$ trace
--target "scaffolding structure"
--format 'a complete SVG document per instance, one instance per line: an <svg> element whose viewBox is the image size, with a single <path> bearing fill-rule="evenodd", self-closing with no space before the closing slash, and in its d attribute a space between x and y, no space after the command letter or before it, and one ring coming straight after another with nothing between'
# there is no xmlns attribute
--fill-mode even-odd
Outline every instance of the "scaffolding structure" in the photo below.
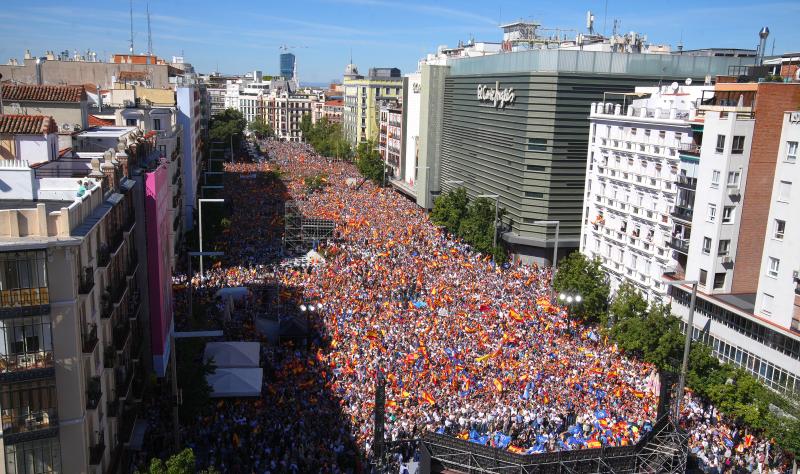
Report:
<svg viewBox="0 0 800 474"><path fill-rule="evenodd" d="M333 220L314 218L308 218L303 215L295 201L287 201L284 205L284 252L287 254L295 254L304 253L314 247L314 245L334 238L335 228L335 223Z"/></svg>

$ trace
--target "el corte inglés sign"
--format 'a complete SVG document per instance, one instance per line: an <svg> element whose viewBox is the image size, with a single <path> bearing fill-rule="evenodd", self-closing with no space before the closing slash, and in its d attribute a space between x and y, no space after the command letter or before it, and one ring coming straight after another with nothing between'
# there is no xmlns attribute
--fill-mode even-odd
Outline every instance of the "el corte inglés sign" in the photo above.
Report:
<svg viewBox="0 0 800 474"><path fill-rule="evenodd" d="M502 109L508 104L514 103L515 99L514 88L500 89L499 85L499 81L497 81L492 89L483 84L478 85L477 90L477 97L480 102L491 102L494 107Z"/></svg>

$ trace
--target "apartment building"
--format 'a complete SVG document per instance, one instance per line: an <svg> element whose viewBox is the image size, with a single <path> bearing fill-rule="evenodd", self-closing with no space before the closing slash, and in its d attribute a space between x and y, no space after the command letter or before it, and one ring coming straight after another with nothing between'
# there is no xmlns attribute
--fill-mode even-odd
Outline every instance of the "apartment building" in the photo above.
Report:
<svg viewBox="0 0 800 474"><path fill-rule="evenodd" d="M343 84L345 90L344 99L343 125L345 135L353 146L368 140L377 140L379 128L379 114L381 101L396 100L402 96L403 79L398 68L371 68L367 76L359 75L357 67L353 64L349 64L346 69Z"/></svg>
<svg viewBox="0 0 800 474"><path fill-rule="evenodd" d="M11 184L0 199L0 344L0 407L4 431L0 443L0 461L6 473L53 472L107 472L125 459L139 415L145 378L141 363L143 343L139 255L134 235L138 227L130 171L142 157L154 153L147 141L136 141L136 145L69 159L63 158L33 167L24 160L0 160L1 181Z"/></svg>
<svg viewBox="0 0 800 474"><path fill-rule="evenodd" d="M341 99L329 99L324 102L322 113L322 117L327 119L330 123L342 123L342 118L344 105L344 101Z"/></svg>
<svg viewBox="0 0 800 474"><path fill-rule="evenodd" d="M86 128L88 124L88 113L87 96L84 86L48 85L3 83L2 90L3 108L0 113L26 115L43 115L52 116L61 126L61 132L70 133Z"/></svg>
<svg viewBox="0 0 800 474"><path fill-rule="evenodd" d="M192 229L194 225L194 218L193 214L196 206L196 195L202 166L201 162L204 151L204 135L207 130L202 127L201 116L201 91L196 85L176 88L176 99L179 124L183 134L181 145L183 152L183 162L181 166L182 170L183 212L182 223L184 232Z"/></svg>
<svg viewBox="0 0 800 474"><path fill-rule="evenodd" d="M390 102L381 106L380 111L380 121L378 145L380 154L386 168L386 173L387 179L399 179L401 171L401 162L403 134L402 131L402 105L396 102Z"/></svg>
<svg viewBox="0 0 800 474"><path fill-rule="evenodd" d="M678 264L672 253L688 246L688 228L684 229L685 215L680 213L680 203L686 200L685 193L695 193L697 168L692 122L696 117L696 105L705 90L713 90L713 86L694 86L675 83L656 87L637 87L633 93L606 93L603 102L591 103L589 121L590 134L586 171L585 192L580 243L580 252L592 258L599 258L607 274L613 293L623 281L634 284L647 300L663 301L667 287L662 281L663 274ZM677 236L673 236L673 229L680 229Z"/></svg>
<svg viewBox="0 0 800 474"><path fill-rule="evenodd" d="M693 335L707 343L721 360L740 366L774 389L781 391L800 391L800 333L794 320L796 312L793 274L797 261L794 249L785 244L793 228L792 185L796 173L792 159L796 129L792 127L790 112L800 108L800 83L754 83L718 82L712 91L704 91L698 104L696 117L692 122L695 147L688 151L698 158L696 188L690 192L679 192L673 214L673 246L676 268L666 273L665 278L698 280L698 288ZM688 317L691 289L687 284L670 288L672 311L684 320Z"/></svg>
<svg viewBox="0 0 800 474"><path fill-rule="evenodd" d="M280 91L274 91L262 98L264 105L262 109L263 117L273 130L277 140L299 142L303 139L300 125L304 115L313 116L313 111L317 104L323 103L323 98L318 94L310 92L293 93L284 90Z"/></svg>

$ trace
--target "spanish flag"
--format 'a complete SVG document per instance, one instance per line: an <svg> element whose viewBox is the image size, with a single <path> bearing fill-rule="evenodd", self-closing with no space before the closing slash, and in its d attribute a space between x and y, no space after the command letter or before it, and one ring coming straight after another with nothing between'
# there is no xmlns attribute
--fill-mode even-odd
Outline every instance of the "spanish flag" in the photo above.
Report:
<svg viewBox="0 0 800 474"><path fill-rule="evenodd" d="M517 446L511 445L507 448L509 452L510 452L518 454L523 454L527 451L525 449Z"/></svg>
<svg viewBox="0 0 800 474"><path fill-rule="evenodd" d="M436 404L436 400L435 399L432 395L425 391L422 391L422 393L420 397L421 401L422 401L426 402L431 405L435 405Z"/></svg>
<svg viewBox="0 0 800 474"><path fill-rule="evenodd" d="M602 447L602 445L599 441L593 440L587 442L587 447L591 449L594 449Z"/></svg>
<svg viewBox="0 0 800 474"><path fill-rule="evenodd" d="M366 338L370 340L376 340L378 339L378 335L377 331L373 330L369 330L366 334Z"/></svg>
<svg viewBox="0 0 800 474"><path fill-rule="evenodd" d="M503 385L501 381L496 378L495 377L492 381L493 384L495 388L498 392L502 392L503 390Z"/></svg>
<svg viewBox="0 0 800 474"><path fill-rule="evenodd" d="M392 400L388 400L386 403L386 407L389 408L393 408L391 409L397 408L398 405L396 401Z"/></svg>
<svg viewBox="0 0 800 474"><path fill-rule="evenodd" d="M509 317L515 321L520 322L524 322L524 318L516 311L512 309L509 312Z"/></svg>

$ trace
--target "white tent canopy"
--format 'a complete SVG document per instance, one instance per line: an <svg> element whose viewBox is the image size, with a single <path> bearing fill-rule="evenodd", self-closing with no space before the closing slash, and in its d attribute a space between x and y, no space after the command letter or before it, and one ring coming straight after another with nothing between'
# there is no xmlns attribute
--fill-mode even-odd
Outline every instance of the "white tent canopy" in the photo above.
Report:
<svg viewBox="0 0 800 474"><path fill-rule="evenodd" d="M260 368L217 368L214 374L207 375L207 381L212 389L211 398L238 397L259 397L261 394L261 389L263 377L263 370Z"/></svg>
<svg viewBox="0 0 800 474"><path fill-rule="evenodd" d="M206 345L203 358L205 363L213 358L214 365L218 368L258 368L260 357L260 343L256 342L211 342Z"/></svg>
<svg viewBox="0 0 800 474"><path fill-rule="evenodd" d="M219 290L215 293L215 297L225 298L229 296L234 300L239 301L245 298L250 295L250 290L246 287L229 287L227 288L223 288Z"/></svg>

